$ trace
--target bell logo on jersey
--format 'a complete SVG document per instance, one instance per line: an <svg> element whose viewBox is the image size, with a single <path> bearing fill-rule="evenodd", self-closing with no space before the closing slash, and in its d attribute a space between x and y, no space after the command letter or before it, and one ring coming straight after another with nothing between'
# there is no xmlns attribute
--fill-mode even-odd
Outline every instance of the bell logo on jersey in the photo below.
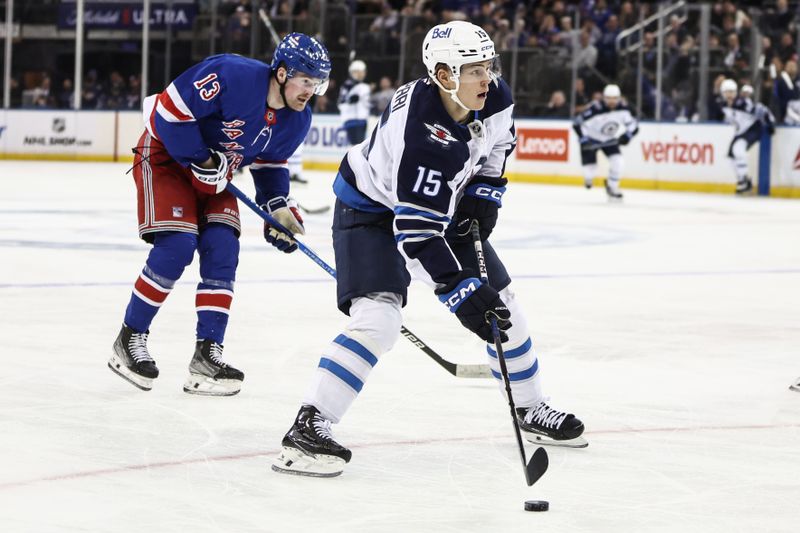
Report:
<svg viewBox="0 0 800 533"><path fill-rule="evenodd" d="M431 125L427 123L423 123L427 129L431 132L429 138L445 146L449 145L453 141L458 140L450 134L449 130L438 124Z"/></svg>

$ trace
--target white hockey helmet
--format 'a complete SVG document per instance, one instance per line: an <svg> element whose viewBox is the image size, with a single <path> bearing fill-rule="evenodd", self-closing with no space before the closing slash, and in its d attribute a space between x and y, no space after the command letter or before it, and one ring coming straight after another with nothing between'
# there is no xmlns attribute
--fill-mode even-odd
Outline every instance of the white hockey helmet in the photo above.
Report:
<svg viewBox="0 0 800 533"><path fill-rule="evenodd" d="M435 84L450 94L452 99L458 103L462 108L467 109L456 96L460 83L459 78L462 65L490 60L494 60L497 56L493 42L487 33L477 25L464 21L452 21L445 24L439 24L429 30L423 42L422 57L428 73ZM448 66L456 86L453 90L446 90L436 78L436 68L437 64L444 64Z"/></svg>
<svg viewBox="0 0 800 533"><path fill-rule="evenodd" d="M365 62L361 60L353 60L348 67L348 71L351 75L355 72L366 72L367 68Z"/></svg>
<svg viewBox="0 0 800 533"><path fill-rule="evenodd" d="M723 94L728 92L737 93L737 83L732 79L726 79L721 82L720 88L720 93Z"/></svg>
<svg viewBox="0 0 800 533"><path fill-rule="evenodd" d="M603 91L603 98L621 98L621 91L618 85L614 84L606 85Z"/></svg>
<svg viewBox="0 0 800 533"><path fill-rule="evenodd" d="M741 87L741 88L740 92L743 94L747 94L751 95L754 93L754 89L751 85L747 84L746 84Z"/></svg>

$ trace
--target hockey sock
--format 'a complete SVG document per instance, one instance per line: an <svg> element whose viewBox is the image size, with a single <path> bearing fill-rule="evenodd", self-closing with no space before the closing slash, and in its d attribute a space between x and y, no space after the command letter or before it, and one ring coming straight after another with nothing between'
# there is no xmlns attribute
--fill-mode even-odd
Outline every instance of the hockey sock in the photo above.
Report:
<svg viewBox="0 0 800 533"><path fill-rule="evenodd" d="M583 168L584 179L585 183L591 184L596 174L597 170L597 164L590 164L588 165L583 165L582 170Z"/></svg>
<svg viewBox="0 0 800 533"><path fill-rule="evenodd" d="M156 235L145 266L135 284L125 315L124 322L135 331L142 333L148 330L153 319L187 265L191 263L197 243L197 238L194 234L177 232L161 232Z"/></svg>
<svg viewBox="0 0 800 533"><path fill-rule="evenodd" d="M742 181L746 178L748 169L747 154L747 142L743 139L738 139L732 144L731 151L732 156L731 160L737 180L738 181Z"/></svg>
<svg viewBox="0 0 800 533"><path fill-rule="evenodd" d="M500 296L510 311L512 326L506 332L510 339L502 345L514 401L517 407L530 407L537 404L543 397L540 380L539 363L534 353L527 326L527 322L520 306L516 301L513 292L507 287L500 292ZM505 396L505 388L494 344L487 344L487 350L489 363L492 373L498 384L501 393Z"/></svg>
<svg viewBox="0 0 800 533"><path fill-rule="evenodd" d="M350 309L351 320L344 332L335 338L331 344L325 348L303 403L315 406L325 417L333 422L339 422L361 391L372 369L377 363L380 356L391 348L398 338L401 325L400 309L403 301L399 295L390 293L378 293L365 297L355 298Z"/></svg>
<svg viewBox="0 0 800 533"><path fill-rule="evenodd" d="M197 339L210 339L220 344L223 343L233 297L233 290L240 246L233 227L223 224L209 224L202 229L199 239L198 250L200 261L200 272L202 280L197 287L196 299L197 323Z"/></svg>
<svg viewBox="0 0 800 533"><path fill-rule="evenodd" d="M621 154L614 154L609 157L609 170L608 179L610 183L614 185L618 185L620 180L623 169L623 160Z"/></svg>

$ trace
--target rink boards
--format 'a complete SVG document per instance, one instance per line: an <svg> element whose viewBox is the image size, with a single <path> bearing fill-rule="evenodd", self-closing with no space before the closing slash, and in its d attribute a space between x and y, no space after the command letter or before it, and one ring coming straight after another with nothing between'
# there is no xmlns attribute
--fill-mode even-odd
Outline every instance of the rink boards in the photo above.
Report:
<svg viewBox="0 0 800 533"><path fill-rule="evenodd" d="M728 124L641 123L640 132L623 151L624 158L623 187L632 188L732 193L734 189L733 169L727 155L734 130ZM0 159L40 159L98 161L132 161L131 151L143 129L139 112L24 110L0 110ZM568 120L516 119L518 147L508 160L506 174L513 180L540 183L582 185L579 144ZM750 150L750 174L761 181L763 189L773 196L800 198L800 128L780 127L772 139L769 160L761 161L759 144ZM335 171L348 146L337 115L316 115L306 140L303 157L305 168ZM601 156L598 160L600 177L607 173L607 160Z"/></svg>

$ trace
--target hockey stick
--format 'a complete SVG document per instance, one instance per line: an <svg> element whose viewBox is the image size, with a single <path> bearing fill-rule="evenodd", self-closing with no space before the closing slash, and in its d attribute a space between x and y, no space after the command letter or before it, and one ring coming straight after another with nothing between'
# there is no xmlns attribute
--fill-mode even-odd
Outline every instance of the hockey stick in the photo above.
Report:
<svg viewBox="0 0 800 533"><path fill-rule="evenodd" d="M266 12L264 8L259 8L258 12L260 18L267 28L270 33L273 42L276 47L280 44L280 40L279 36Z"/></svg>
<svg viewBox="0 0 800 533"><path fill-rule="evenodd" d="M298 206L304 213L313 215L316 214L321 214L326 212L330 210L331 206L327 205L321 206L317 208L308 208L304 206L298 202Z"/></svg>
<svg viewBox="0 0 800 533"><path fill-rule="evenodd" d="M512 395L511 387L496 316L487 314L487 320L491 326L495 346L508 400L517 443L525 473L527 485L531 486L542 477L547 470L549 465L548 453L541 446L536 450L529 461L527 460L523 443L515 406ZM471 228L481 281L488 284L488 274L480 235L478 222L474 221Z"/></svg>
<svg viewBox="0 0 800 533"><path fill-rule="evenodd" d="M476 364L459 364L448 361L440 356L403 325L400 333L451 374L457 377L470 378L484 378L492 376L488 365ZM301 251L334 278L336 278L336 270L330 266L312 250L299 240L288 230L262 209L241 190L229 181L226 188L260 217L272 226L283 232L294 240Z"/></svg>
<svg viewBox="0 0 800 533"><path fill-rule="evenodd" d="M612 146L620 144L619 142L619 138L614 138L606 141L600 142L590 143L580 146L581 150L594 150Z"/></svg>

